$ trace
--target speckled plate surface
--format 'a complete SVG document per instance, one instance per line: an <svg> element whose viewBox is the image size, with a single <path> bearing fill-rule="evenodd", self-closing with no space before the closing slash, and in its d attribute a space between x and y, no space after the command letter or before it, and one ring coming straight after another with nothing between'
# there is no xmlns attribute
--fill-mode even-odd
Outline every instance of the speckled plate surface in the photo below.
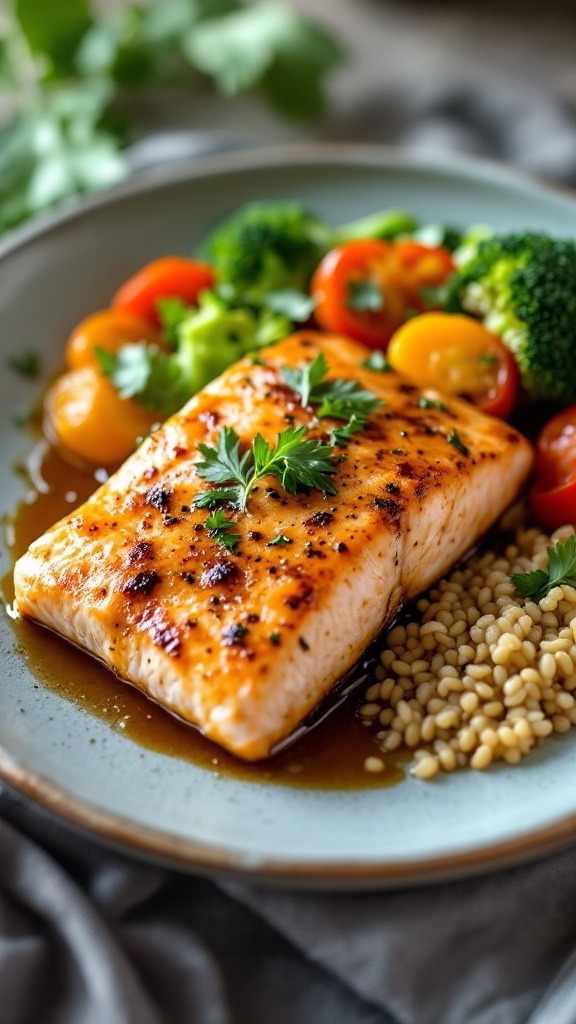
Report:
<svg viewBox="0 0 576 1024"><path fill-rule="evenodd" d="M517 768L499 766L485 773L461 772L427 784L410 779L392 788L347 792L309 791L216 777L186 762L144 749L49 689L37 688L23 652L18 649L8 614L0 620L0 777L45 808L93 834L141 855L176 864L187 870L225 872L283 882L346 887L409 884L487 870L549 852L576 839L576 734L550 741ZM547 189L508 170L476 161L412 159L377 148L308 147L236 155L147 178L13 236L0 250L0 366L8 354L31 347L41 350L47 374L61 365L63 340L80 317L106 303L117 284L146 260L170 251L189 252L215 222L247 199L297 198L336 223L388 206L406 207L424 220L465 224L484 221L505 229L533 227L576 236L576 200L570 195ZM3 370L0 376L1 455L0 460L0 512L10 514L25 487L13 470L31 442L12 423L12 412L30 399L34 387ZM1 550L3 576L10 569L7 553Z"/></svg>

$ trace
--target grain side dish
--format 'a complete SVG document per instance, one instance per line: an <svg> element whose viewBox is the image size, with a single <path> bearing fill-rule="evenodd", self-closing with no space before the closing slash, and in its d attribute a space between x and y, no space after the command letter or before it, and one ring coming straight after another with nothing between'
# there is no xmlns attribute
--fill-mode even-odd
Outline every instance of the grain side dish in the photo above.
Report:
<svg viewBox="0 0 576 1024"><path fill-rule="evenodd" d="M360 714L377 729L376 739L383 754L404 744L415 752L411 770L418 779L431 779L439 772L469 766L480 771L499 759L513 766L551 734L568 732L576 720L576 588L566 584L555 587L537 602L518 597L510 576L545 568L548 562L547 548L574 535L573 526L563 527L550 536L525 524L525 507L514 507L500 525L508 531L514 526L514 539L500 553L489 549L473 557L446 577L416 603L417 614L388 633L374 683L367 690ZM383 761L375 755L364 765L368 771L382 771Z"/></svg>

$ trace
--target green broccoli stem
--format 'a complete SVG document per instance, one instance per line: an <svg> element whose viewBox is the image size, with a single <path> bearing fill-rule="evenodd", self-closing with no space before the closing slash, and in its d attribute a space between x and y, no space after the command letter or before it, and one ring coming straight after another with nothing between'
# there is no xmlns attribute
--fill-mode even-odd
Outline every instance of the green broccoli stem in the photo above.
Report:
<svg viewBox="0 0 576 1024"><path fill-rule="evenodd" d="M395 238L401 235L409 235L416 231L419 225L412 215L402 210L384 210L340 226L334 229L334 244L360 239L382 239L387 240Z"/></svg>

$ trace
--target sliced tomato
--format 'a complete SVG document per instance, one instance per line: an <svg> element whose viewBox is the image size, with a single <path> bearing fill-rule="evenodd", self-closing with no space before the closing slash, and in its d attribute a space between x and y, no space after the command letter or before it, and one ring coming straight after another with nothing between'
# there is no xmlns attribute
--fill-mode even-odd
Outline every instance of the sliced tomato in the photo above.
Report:
<svg viewBox="0 0 576 1024"><path fill-rule="evenodd" d="M530 493L530 504L537 517L547 528L554 529L568 523L576 523L576 405L572 405L555 416L544 426L536 442L536 462L538 473L536 481Z"/></svg>
<svg viewBox="0 0 576 1024"><path fill-rule="evenodd" d="M311 292L315 302L315 316L319 325L326 330L347 334L371 347L384 348L395 330L412 314L430 307L425 294L425 288L440 285L454 269L449 252L441 247L428 247L412 241L399 239L391 242L375 240L362 240L346 243L330 251L319 264L312 279Z"/></svg>
<svg viewBox="0 0 576 1024"><path fill-rule="evenodd" d="M407 376L421 387L431 387L449 395L458 395L466 398L491 415L507 418L514 406L518 390L518 372L513 357L497 336L486 330L481 323L465 315L436 312L429 312L415 317L400 327L390 341L387 356L394 368Z"/></svg>
<svg viewBox="0 0 576 1024"><path fill-rule="evenodd" d="M158 300L164 298L177 298L189 305L197 304L198 296L203 290L213 287L216 281L215 270L209 265L200 261L179 256L166 256L149 263L125 282L115 294L112 301L113 308L122 310L144 318L157 327L160 323L157 308Z"/></svg>

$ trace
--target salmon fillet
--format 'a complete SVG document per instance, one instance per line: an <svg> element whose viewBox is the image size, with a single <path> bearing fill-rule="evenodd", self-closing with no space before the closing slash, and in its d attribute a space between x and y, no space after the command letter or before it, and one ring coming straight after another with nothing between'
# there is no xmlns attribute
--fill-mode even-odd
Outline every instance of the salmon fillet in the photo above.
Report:
<svg viewBox="0 0 576 1024"><path fill-rule="evenodd" d="M532 457L530 444L509 425L487 416L462 400L444 398L445 408L420 408L421 391L395 373L374 372L363 365L367 350L346 338L304 331L262 352L263 366L246 359L227 370L154 433L90 499L35 541L14 568L18 612L46 625L103 661L118 675L229 750L248 760L263 758L304 719L403 604L431 584L475 543L517 494L529 471ZM225 550L205 529L206 510L194 509L194 497L208 486L198 475L199 443L215 445L222 426L231 424L247 447L259 430L271 444L288 423L309 424L310 436L319 437L334 421L317 420L282 382L281 369L309 362L323 351L332 377L354 379L383 401L365 430L353 436L333 478L338 494L326 496L315 490L291 498L271 476L254 487L247 513L227 512L241 538L235 553ZM281 534L291 542L269 546ZM461 445L447 441L455 429Z"/></svg>

